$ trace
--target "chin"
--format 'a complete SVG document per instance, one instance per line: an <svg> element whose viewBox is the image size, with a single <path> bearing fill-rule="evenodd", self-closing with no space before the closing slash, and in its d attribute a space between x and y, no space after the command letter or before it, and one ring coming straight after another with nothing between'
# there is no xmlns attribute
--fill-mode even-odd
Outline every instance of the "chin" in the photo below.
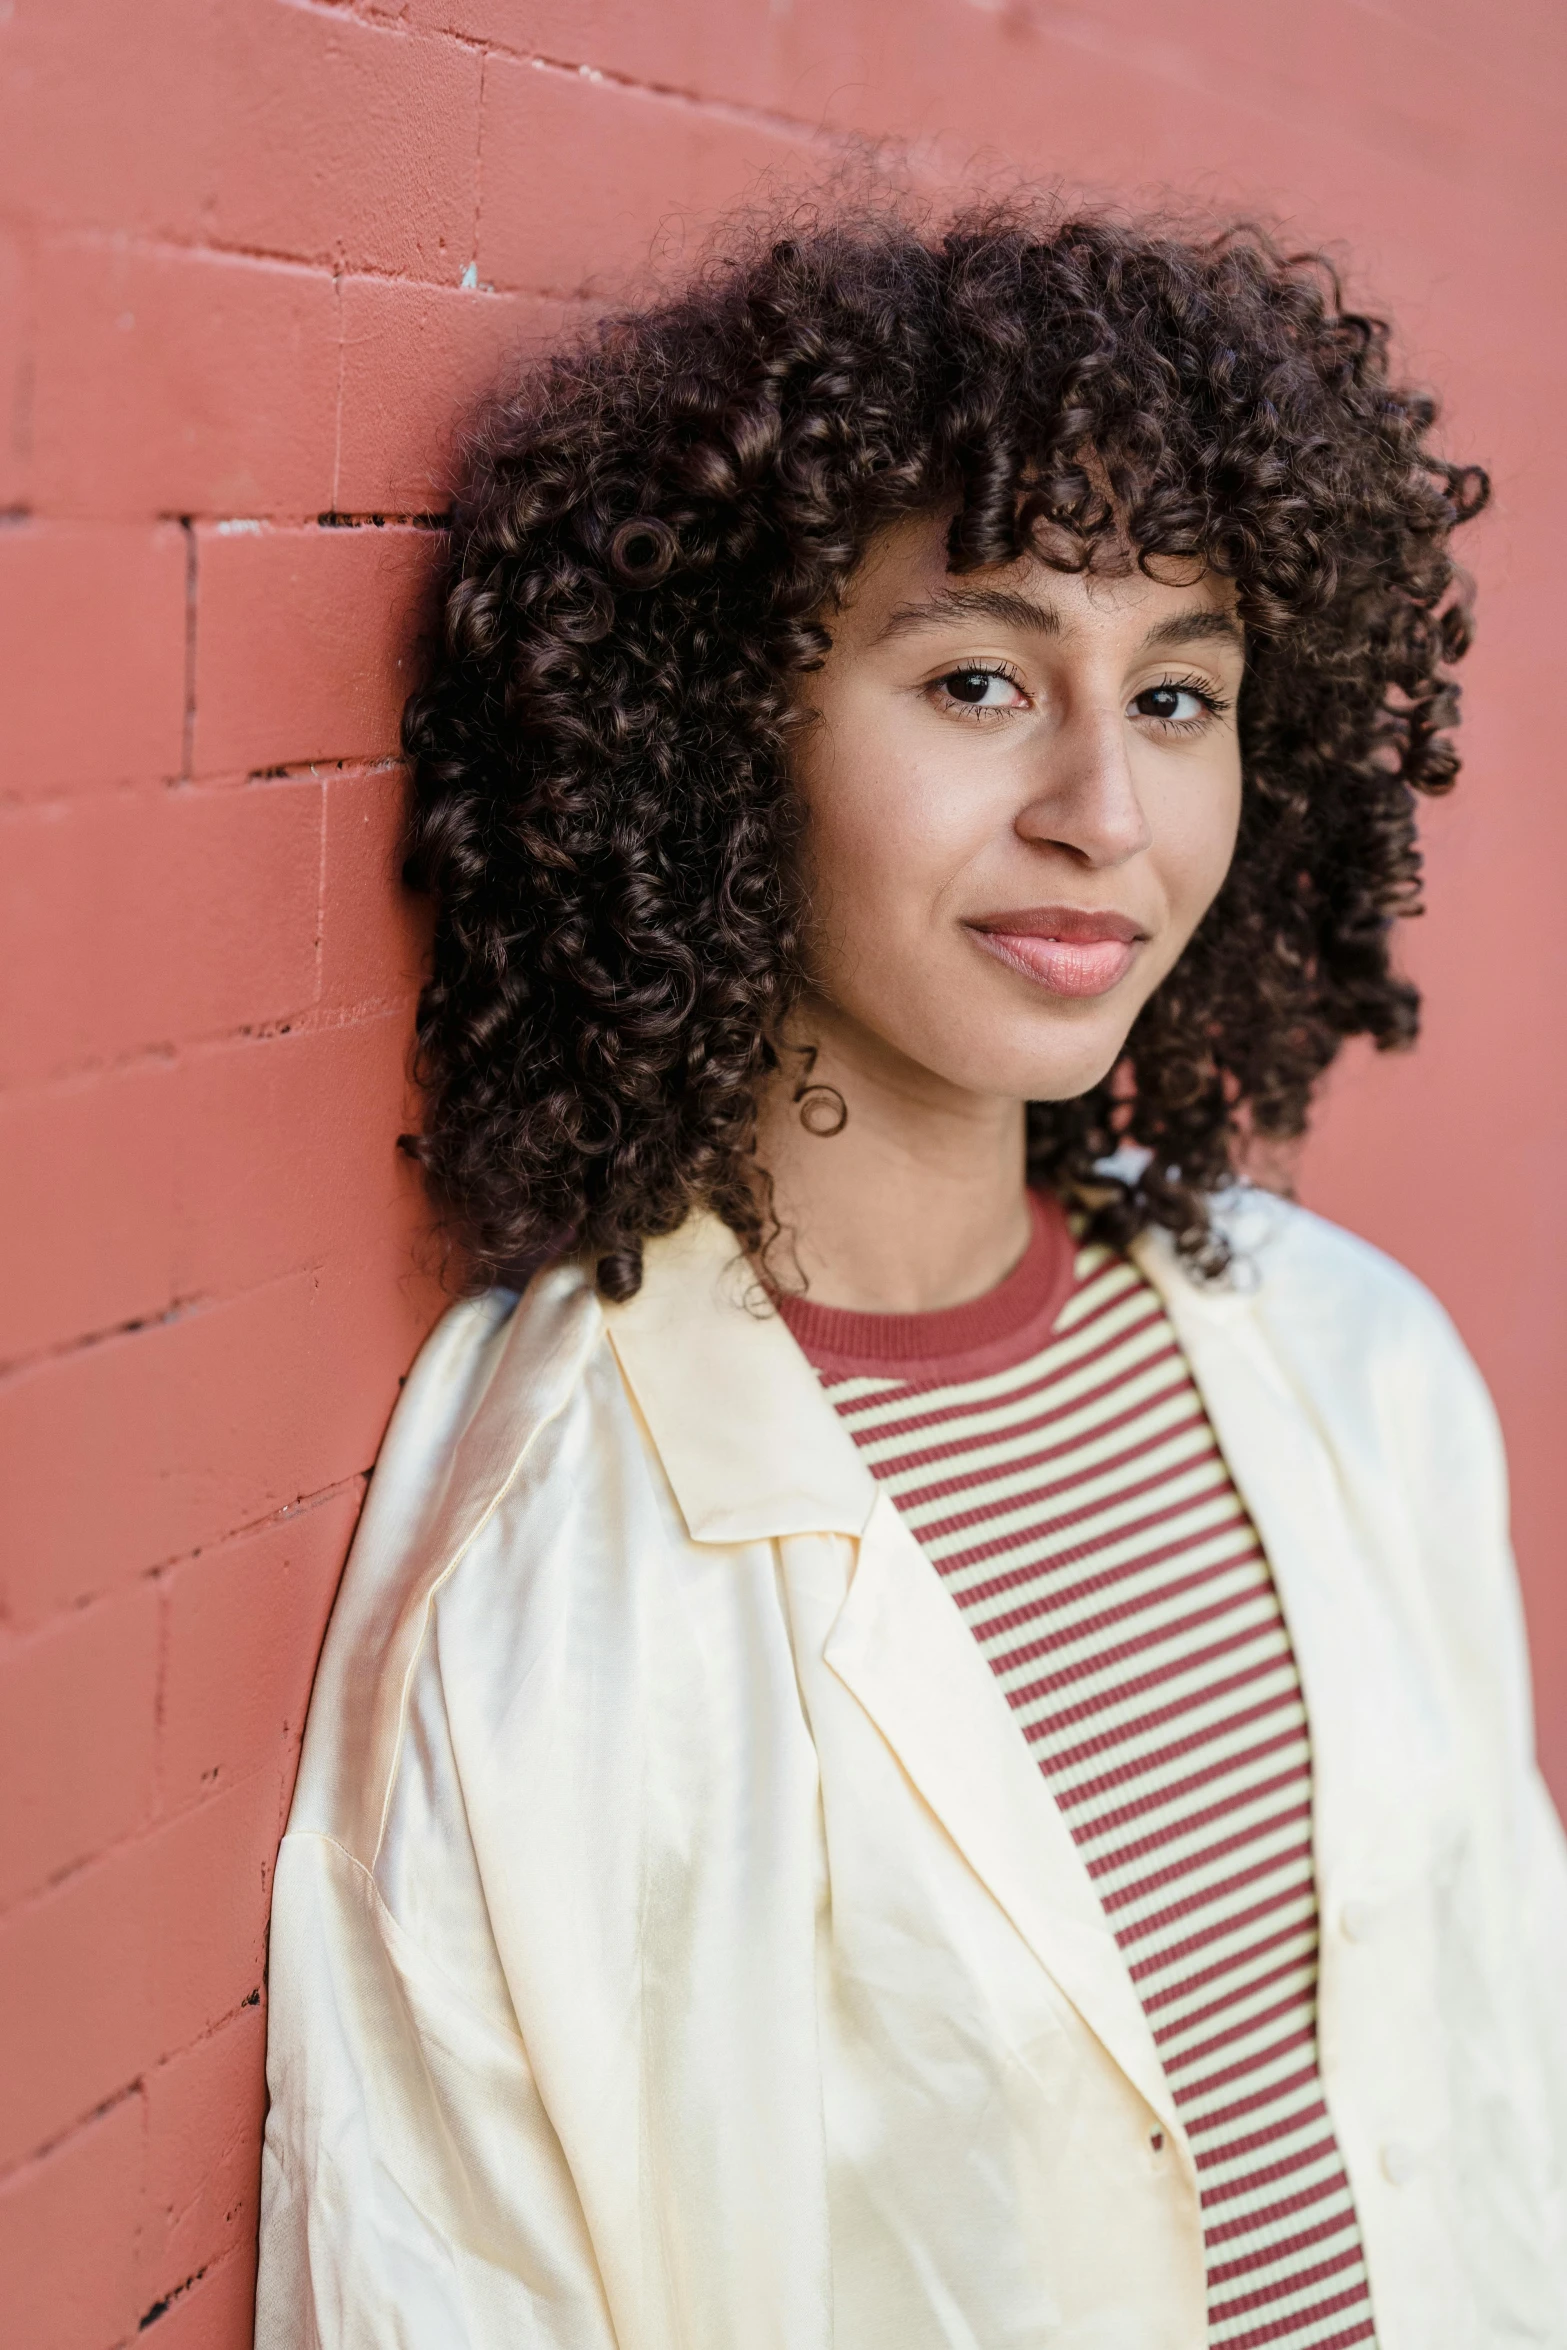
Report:
<svg viewBox="0 0 1567 2350"><path fill-rule="evenodd" d="M855 1011L856 1020L908 1063L961 1092L994 1101L1041 1102L1073 1100L1101 1084L1118 1062L1141 1003L1111 1008L1109 1001L1020 1020L1014 1003L1000 1015L989 1002L937 1003L923 989L908 1018L889 1019L882 1005Z"/></svg>
<svg viewBox="0 0 1567 2350"><path fill-rule="evenodd" d="M956 1086L971 1094L1028 1102L1052 1102L1076 1099L1101 1084L1117 1063L1124 1038L1100 1052L1044 1056L1037 1054L1002 1059L992 1054L958 1055L927 1065Z"/></svg>
<svg viewBox="0 0 1567 2350"><path fill-rule="evenodd" d="M1000 1054L982 1049L967 1057L967 1068L957 1081L979 1092L1038 1103L1076 1099L1102 1083L1116 1065L1124 1047L1129 1024L1117 1021L1091 1034L1086 1032L1052 1037L1046 1050L1037 1035L1016 1051Z"/></svg>
<svg viewBox="0 0 1567 2350"><path fill-rule="evenodd" d="M1118 1056L1112 1055L1108 1061L1093 1063L1073 1072L1064 1072L1054 1069L1038 1072L1035 1079L1021 1095L1025 1101L1043 1103L1064 1102L1077 1099L1099 1086L1110 1073Z"/></svg>

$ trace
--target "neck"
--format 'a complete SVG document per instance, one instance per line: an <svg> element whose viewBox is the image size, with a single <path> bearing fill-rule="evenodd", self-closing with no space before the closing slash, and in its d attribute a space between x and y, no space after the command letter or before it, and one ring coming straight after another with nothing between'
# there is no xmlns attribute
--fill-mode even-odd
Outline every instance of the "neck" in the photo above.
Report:
<svg viewBox="0 0 1567 2350"><path fill-rule="evenodd" d="M863 1312L924 1312L970 1301L998 1283L1025 1252L1030 1232L1025 1179L1025 1114L1022 1102L970 1093L909 1062L821 1002L811 1001L794 1016L790 1033L795 1045L762 1105L757 1156L772 1178L774 1207L784 1232L773 1266L781 1276L791 1249L814 1303ZM793 1096L802 1083L835 1090L848 1113L840 1132L811 1132ZM836 1110L829 1094L817 1094L806 1113Z"/></svg>

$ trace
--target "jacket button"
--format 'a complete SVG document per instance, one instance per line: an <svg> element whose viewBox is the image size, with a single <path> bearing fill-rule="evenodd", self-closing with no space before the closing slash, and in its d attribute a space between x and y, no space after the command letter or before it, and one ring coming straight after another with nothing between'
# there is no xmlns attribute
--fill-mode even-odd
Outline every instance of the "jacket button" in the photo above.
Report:
<svg viewBox="0 0 1567 2350"><path fill-rule="evenodd" d="M1350 1899L1343 1904L1340 1914L1341 1929L1346 1938L1355 1942L1363 1942L1369 1939L1374 1929L1375 1914L1371 1904L1362 1900Z"/></svg>
<svg viewBox="0 0 1567 2350"><path fill-rule="evenodd" d="M1418 2157L1413 2148L1403 2142L1390 2141L1381 2149L1381 2165L1385 2176L1390 2183L1396 2186L1404 2185L1414 2177L1419 2166Z"/></svg>

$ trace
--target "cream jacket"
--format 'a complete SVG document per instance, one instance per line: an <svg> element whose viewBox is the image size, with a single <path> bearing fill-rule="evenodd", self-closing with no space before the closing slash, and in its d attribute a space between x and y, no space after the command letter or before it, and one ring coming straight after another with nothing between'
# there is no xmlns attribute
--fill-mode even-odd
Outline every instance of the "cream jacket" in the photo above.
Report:
<svg viewBox="0 0 1567 2350"><path fill-rule="evenodd" d="M259 2350L1199 2350L1206 2336L1194 2166L1137 1997L1071 1838L958 1609L870 1475L783 1324L747 1298L729 1234L702 1218L650 1250L641 1295L606 1309L574 1265L451 1311L418 1360L388 1436L324 1652L274 1904ZM1484 1390L1439 1307L1400 1269L1312 1216L1254 1196L1232 1208L1244 1273L1223 1289L1194 1286L1157 1241L1143 1247L1275 1570L1306 1690L1315 1761L1322 2074L1363 2226L1381 2350L1567 2344L1567 1858L1535 1769L1498 1438Z"/></svg>

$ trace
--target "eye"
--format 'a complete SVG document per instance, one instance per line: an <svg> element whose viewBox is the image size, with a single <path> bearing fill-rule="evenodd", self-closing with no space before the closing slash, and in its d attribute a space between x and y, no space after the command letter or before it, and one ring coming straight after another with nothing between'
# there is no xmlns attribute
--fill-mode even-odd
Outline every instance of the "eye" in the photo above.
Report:
<svg viewBox="0 0 1567 2350"><path fill-rule="evenodd" d="M970 665L955 669L935 681L932 690L942 699L967 711L987 712L1022 707L1025 699L1015 679L1007 671L994 667Z"/></svg>
<svg viewBox="0 0 1567 2350"><path fill-rule="evenodd" d="M1132 699L1132 714L1173 730L1195 730L1230 706L1209 689L1191 680L1167 680L1143 690Z"/></svg>

